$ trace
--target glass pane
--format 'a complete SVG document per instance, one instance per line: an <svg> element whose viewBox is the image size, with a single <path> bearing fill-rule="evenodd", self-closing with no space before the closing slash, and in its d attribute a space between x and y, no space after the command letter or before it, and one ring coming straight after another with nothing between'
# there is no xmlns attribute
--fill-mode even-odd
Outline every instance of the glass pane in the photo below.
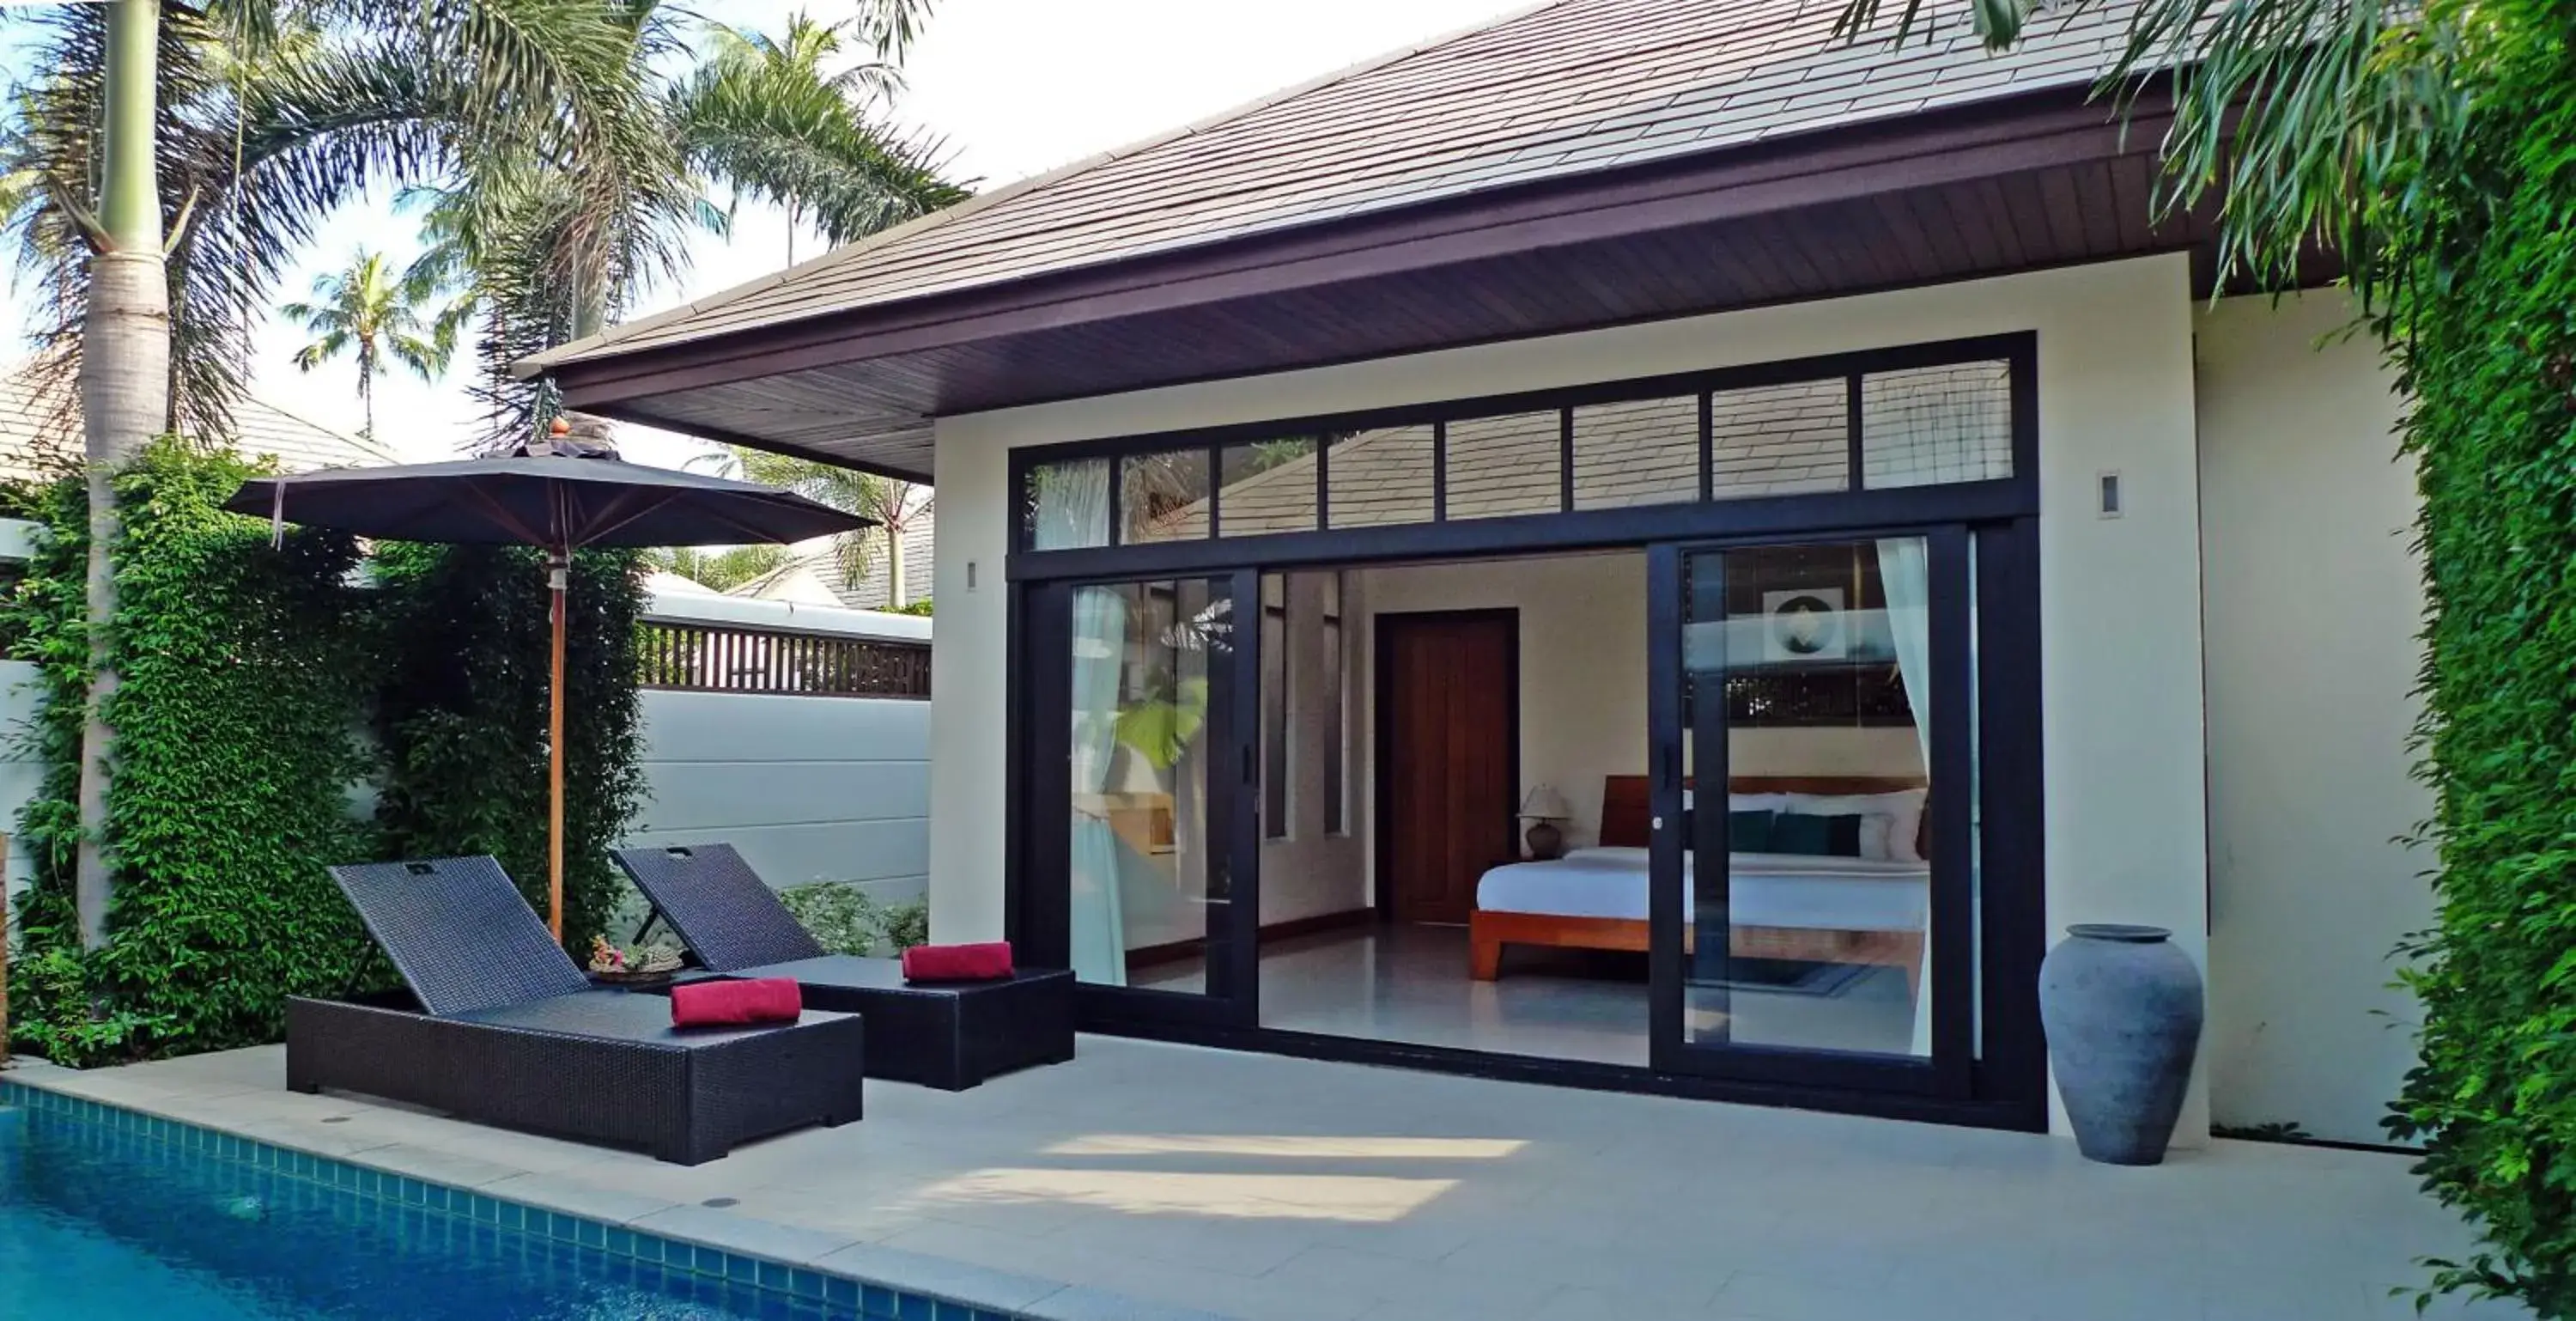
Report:
<svg viewBox="0 0 2576 1321"><path fill-rule="evenodd" d="M1578 407L1573 410L1574 458L1574 506L1578 509L1614 508L1697 500L1699 493L1698 397L1687 396Z"/></svg>
<svg viewBox="0 0 2576 1321"><path fill-rule="evenodd" d="M1330 526L1336 529L1434 521L1434 433L1429 425L1365 430L1331 440L1327 476Z"/></svg>
<svg viewBox="0 0 2576 1321"><path fill-rule="evenodd" d="M1989 361L1866 375L1862 387L1862 465L1865 485L1876 489L2002 478L2012 476L2010 370L2007 362Z"/></svg>
<svg viewBox="0 0 2576 1321"><path fill-rule="evenodd" d="M1296 438L1229 446L1220 450L1219 535L1229 537L1314 530L1317 526L1316 439Z"/></svg>
<svg viewBox="0 0 2576 1321"><path fill-rule="evenodd" d="M1078 587L1072 604L1070 900L1072 962L1080 980L1202 993L1212 905L1222 905L1227 891L1221 832L1207 809L1211 678L1230 654L1230 601L1204 579Z"/></svg>
<svg viewBox="0 0 2576 1321"><path fill-rule="evenodd" d="M1692 555L1685 562L1684 672L1700 739L1725 738L1727 794L1693 794L1684 1021L1688 1041L1929 1057L1929 866L1924 851L1929 757L1928 674L1930 655L1925 541L1905 537Z"/></svg>
<svg viewBox="0 0 2576 1321"><path fill-rule="evenodd" d="M1836 378L1721 392L1712 395L1712 495L1721 499L1845 490L1849 485L1848 378Z"/></svg>
<svg viewBox="0 0 2576 1321"><path fill-rule="evenodd" d="M1284 839L1290 837L1290 734L1287 717L1291 708L1290 622L1288 582L1282 575L1270 574L1262 578L1261 647L1261 733L1263 760L1261 820L1265 839Z"/></svg>
<svg viewBox="0 0 2576 1321"><path fill-rule="evenodd" d="M1561 511L1562 505L1562 441L1560 412L1549 411L1452 421L1446 425L1446 516L1452 520Z"/></svg>
<svg viewBox="0 0 2576 1321"><path fill-rule="evenodd" d="M1972 967L1972 1057L1983 1060L1985 1020L1982 948L1984 927L1983 898L1983 820L1981 615L1979 610L1978 541L1972 537L1968 541L1969 623L1969 714L1968 727L1970 782L1967 788L1971 819L1969 867L1971 898L1970 947L1962 952Z"/></svg>
<svg viewBox="0 0 2576 1321"><path fill-rule="evenodd" d="M1022 518L1028 545L1033 551L1094 547L1108 545L1110 459L1099 458L1044 465L1029 471Z"/></svg>
<svg viewBox="0 0 2576 1321"><path fill-rule="evenodd" d="M1327 835L1348 834L1345 795L1345 758L1348 739L1344 657L1343 601L1344 575L1332 572L1323 578L1321 696L1326 708L1323 718L1323 827Z"/></svg>
<svg viewBox="0 0 2576 1321"><path fill-rule="evenodd" d="M1124 457L1119 462L1120 545L1205 538L1209 533L1208 502L1208 454L1203 448Z"/></svg>

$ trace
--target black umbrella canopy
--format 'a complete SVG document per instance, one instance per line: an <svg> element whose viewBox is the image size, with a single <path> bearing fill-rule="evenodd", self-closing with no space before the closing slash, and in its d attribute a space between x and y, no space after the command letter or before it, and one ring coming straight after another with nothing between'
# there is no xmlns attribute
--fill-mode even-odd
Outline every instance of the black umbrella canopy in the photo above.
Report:
<svg viewBox="0 0 2576 1321"><path fill-rule="evenodd" d="M874 526L874 522L778 488L625 462L611 449L558 438L501 456L425 464L327 470L247 481L225 506L235 512L382 539L454 544L520 544L552 549L790 543Z"/></svg>

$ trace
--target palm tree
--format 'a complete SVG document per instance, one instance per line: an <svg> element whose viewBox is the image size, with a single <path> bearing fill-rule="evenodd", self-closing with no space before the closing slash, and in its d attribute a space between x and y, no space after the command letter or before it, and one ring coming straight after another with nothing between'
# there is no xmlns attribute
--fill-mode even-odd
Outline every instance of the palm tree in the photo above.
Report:
<svg viewBox="0 0 2576 1321"><path fill-rule="evenodd" d="M957 198L926 153L855 105L811 140L787 136L813 126L765 114L757 97L691 94L682 58L697 22L659 0L232 0L164 8L158 0L113 0L41 11L33 67L0 133L0 220L45 296L46 322L31 329L42 369L80 378L91 470L91 716L83 734L76 892L84 941L103 943L111 873L103 826L114 733L97 715L116 685L108 660L116 597L105 554L117 527L110 474L150 437L172 430L205 440L225 440L250 367L250 337L273 304L274 285L326 214L377 184L433 188L485 312L478 350L493 432L506 441L531 434L553 410L549 392L508 376L509 361L603 325L641 288L678 270L680 233L721 222L700 177L771 196L794 196L836 241ZM891 64L920 29L929 0L862 0L853 36Z"/></svg>
<svg viewBox="0 0 2576 1321"><path fill-rule="evenodd" d="M72 6L43 13L34 64L45 72L22 89L0 140L6 226L45 294L46 321L32 328L39 374L76 385L86 442L90 506L88 612L93 674L81 753L75 891L81 937L90 948L104 942L111 869L102 824L115 735L102 714L117 684L109 659L117 593L106 556L119 528L112 477L152 438L173 429L220 437L246 368L250 311L320 209L346 192L345 161L309 149L338 130L330 117L277 107L271 74L290 49L279 12L263 0L228 0L165 12L157 0L114 0L104 6Z"/></svg>
<svg viewBox="0 0 2576 1321"><path fill-rule="evenodd" d="M770 543L727 548L676 547L652 551L650 557L659 568L722 593L774 572L787 562L787 547Z"/></svg>
<svg viewBox="0 0 2576 1321"><path fill-rule="evenodd" d="M876 521L881 527L842 534L834 540L834 554L845 581L855 585L873 566L877 537L884 537L889 588L888 606L899 609L907 604L904 532L931 514L936 495L926 486L829 464L740 447L719 461L747 480L783 487L824 504Z"/></svg>
<svg viewBox="0 0 2576 1321"><path fill-rule="evenodd" d="M687 234L726 227L712 190L787 202L839 243L961 199L965 192L939 177L931 147L894 130L858 92L883 79L844 83L820 76L820 53L805 84L744 53L760 48L748 38L717 32L665 0L443 0L420 9L409 0L363 0L409 16L388 35L371 85L349 89L354 102L424 100L461 112L452 170L434 181L431 227L471 276L483 312L476 347L489 446L503 446L533 434L558 411L553 387L515 376L510 367L522 357L602 328L644 290L680 274ZM524 5L545 18L542 51L510 45L432 79L418 76L450 50L494 44L482 11L499 4ZM867 0L848 35L893 62L924 12L919 0ZM691 68L679 56L710 38L716 54Z"/></svg>
<svg viewBox="0 0 2576 1321"><path fill-rule="evenodd" d="M2156 202L2160 214L2178 213L2214 196L2220 209L2220 274L2290 288L2304 256L2321 244L2341 256L2356 290L2373 297L2398 273L2388 261L2390 232L2436 201L2424 190L2405 186L2425 164L2424 150L2459 137L2471 104L2458 82L2464 26L2480 6L2468 0L2125 0L2135 5L2128 40L2096 89L2124 108L2169 83L2176 114L2163 142L2164 170ZM1904 43L1940 20L1938 0L1843 0L1836 37ZM2050 0L1960 0L1970 28L1992 48L2013 45ZM2105 0L2052 5L2062 15Z"/></svg>
<svg viewBox="0 0 2576 1321"><path fill-rule="evenodd" d="M803 170L803 163L776 148L798 152L854 128L849 107L873 105L889 97L901 85L897 66L879 59L854 63L838 72L830 71L862 24L856 18L823 25L801 11L791 15L781 38L719 26L712 31L712 56L693 76L686 94L697 104L688 117L700 135L692 147L712 157L730 151L771 157L770 184L746 180L747 191L782 206L787 215L785 260L793 265L807 195L830 192L830 181ZM766 124L772 130L764 141L751 141L737 129L742 122ZM853 142L831 153L841 159L854 159L862 145Z"/></svg>
<svg viewBox="0 0 2576 1321"><path fill-rule="evenodd" d="M471 310L471 301L463 298L433 312L429 307L441 294L429 269L420 267L396 276L382 254L359 250L345 270L316 277L312 289L314 301L285 303L280 312L315 336L294 357L299 370L308 372L346 353L354 353L365 420L361 435L375 439L374 382L398 363L424 382L434 383L452 358L459 327Z"/></svg>

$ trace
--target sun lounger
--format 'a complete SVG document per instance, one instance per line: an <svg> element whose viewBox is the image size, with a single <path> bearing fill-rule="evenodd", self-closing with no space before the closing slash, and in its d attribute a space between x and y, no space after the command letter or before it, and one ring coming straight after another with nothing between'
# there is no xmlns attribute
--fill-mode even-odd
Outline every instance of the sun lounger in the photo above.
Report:
<svg viewBox="0 0 2576 1321"><path fill-rule="evenodd" d="M642 1150L679 1164L701 1164L750 1139L814 1124L832 1126L860 1119L866 1042L858 1016L810 1009L792 1026L674 1030L667 998L593 987L490 856L334 867L331 874L410 988L415 1005L291 998L287 1015L288 1086L297 1091L345 1090L430 1107L473 1121Z"/></svg>
<svg viewBox="0 0 2576 1321"><path fill-rule="evenodd" d="M1020 969L1012 977L987 982L907 983L894 959L831 954L823 949L731 845L721 844L619 850L613 855L666 923L713 973L744 977L787 977L798 981L808 1005L864 1013L870 1026L869 1075L957 1091L1015 1069L1070 1060L1074 1054L1072 974L1068 971Z"/></svg>

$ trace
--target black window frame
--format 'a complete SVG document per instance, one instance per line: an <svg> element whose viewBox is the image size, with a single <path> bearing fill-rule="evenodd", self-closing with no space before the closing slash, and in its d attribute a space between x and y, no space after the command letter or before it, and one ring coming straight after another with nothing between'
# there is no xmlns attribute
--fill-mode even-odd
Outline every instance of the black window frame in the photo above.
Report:
<svg viewBox="0 0 2576 1321"><path fill-rule="evenodd" d="M1014 519L1005 576L1014 581L1165 571L1187 573L1246 563L1280 566L1413 555L1434 557L1500 550L1534 551L1634 544L1654 540L1948 519L1993 520L2037 513L2037 336L2021 331L1500 395L1023 447L1010 451L1008 477ZM1558 410L1569 428L1573 408L1689 394L1700 397L1701 490L1698 499L1628 507L1574 509L1573 469L1560 463L1558 509L1502 517L1454 519L1449 515L1448 425L1463 419ZM1222 496L1213 483L1224 447L1267 439L1334 436L1397 426L1429 426L1433 436L1433 513L1430 522L1335 528L1330 512L1330 444L1318 445L1315 531L1231 537L1222 535ZM1870 374L1982 361L2006 362L2011 388L2012 470L2007 478L1874 489L1863 485L1859 403L1862 379ZM1768 496L1721 497L1712 492L1710 398L1729 391L1840 378L1846 380L1850 458L1843 489ZM1124 456L1204 448L1212 481L1207 535L1186 541L1121 542L1116 493ZM1049 550L1031 549L1028 487L1034 470L1052 464L1104 456L1114 461L1107 544Z"/></svg>

